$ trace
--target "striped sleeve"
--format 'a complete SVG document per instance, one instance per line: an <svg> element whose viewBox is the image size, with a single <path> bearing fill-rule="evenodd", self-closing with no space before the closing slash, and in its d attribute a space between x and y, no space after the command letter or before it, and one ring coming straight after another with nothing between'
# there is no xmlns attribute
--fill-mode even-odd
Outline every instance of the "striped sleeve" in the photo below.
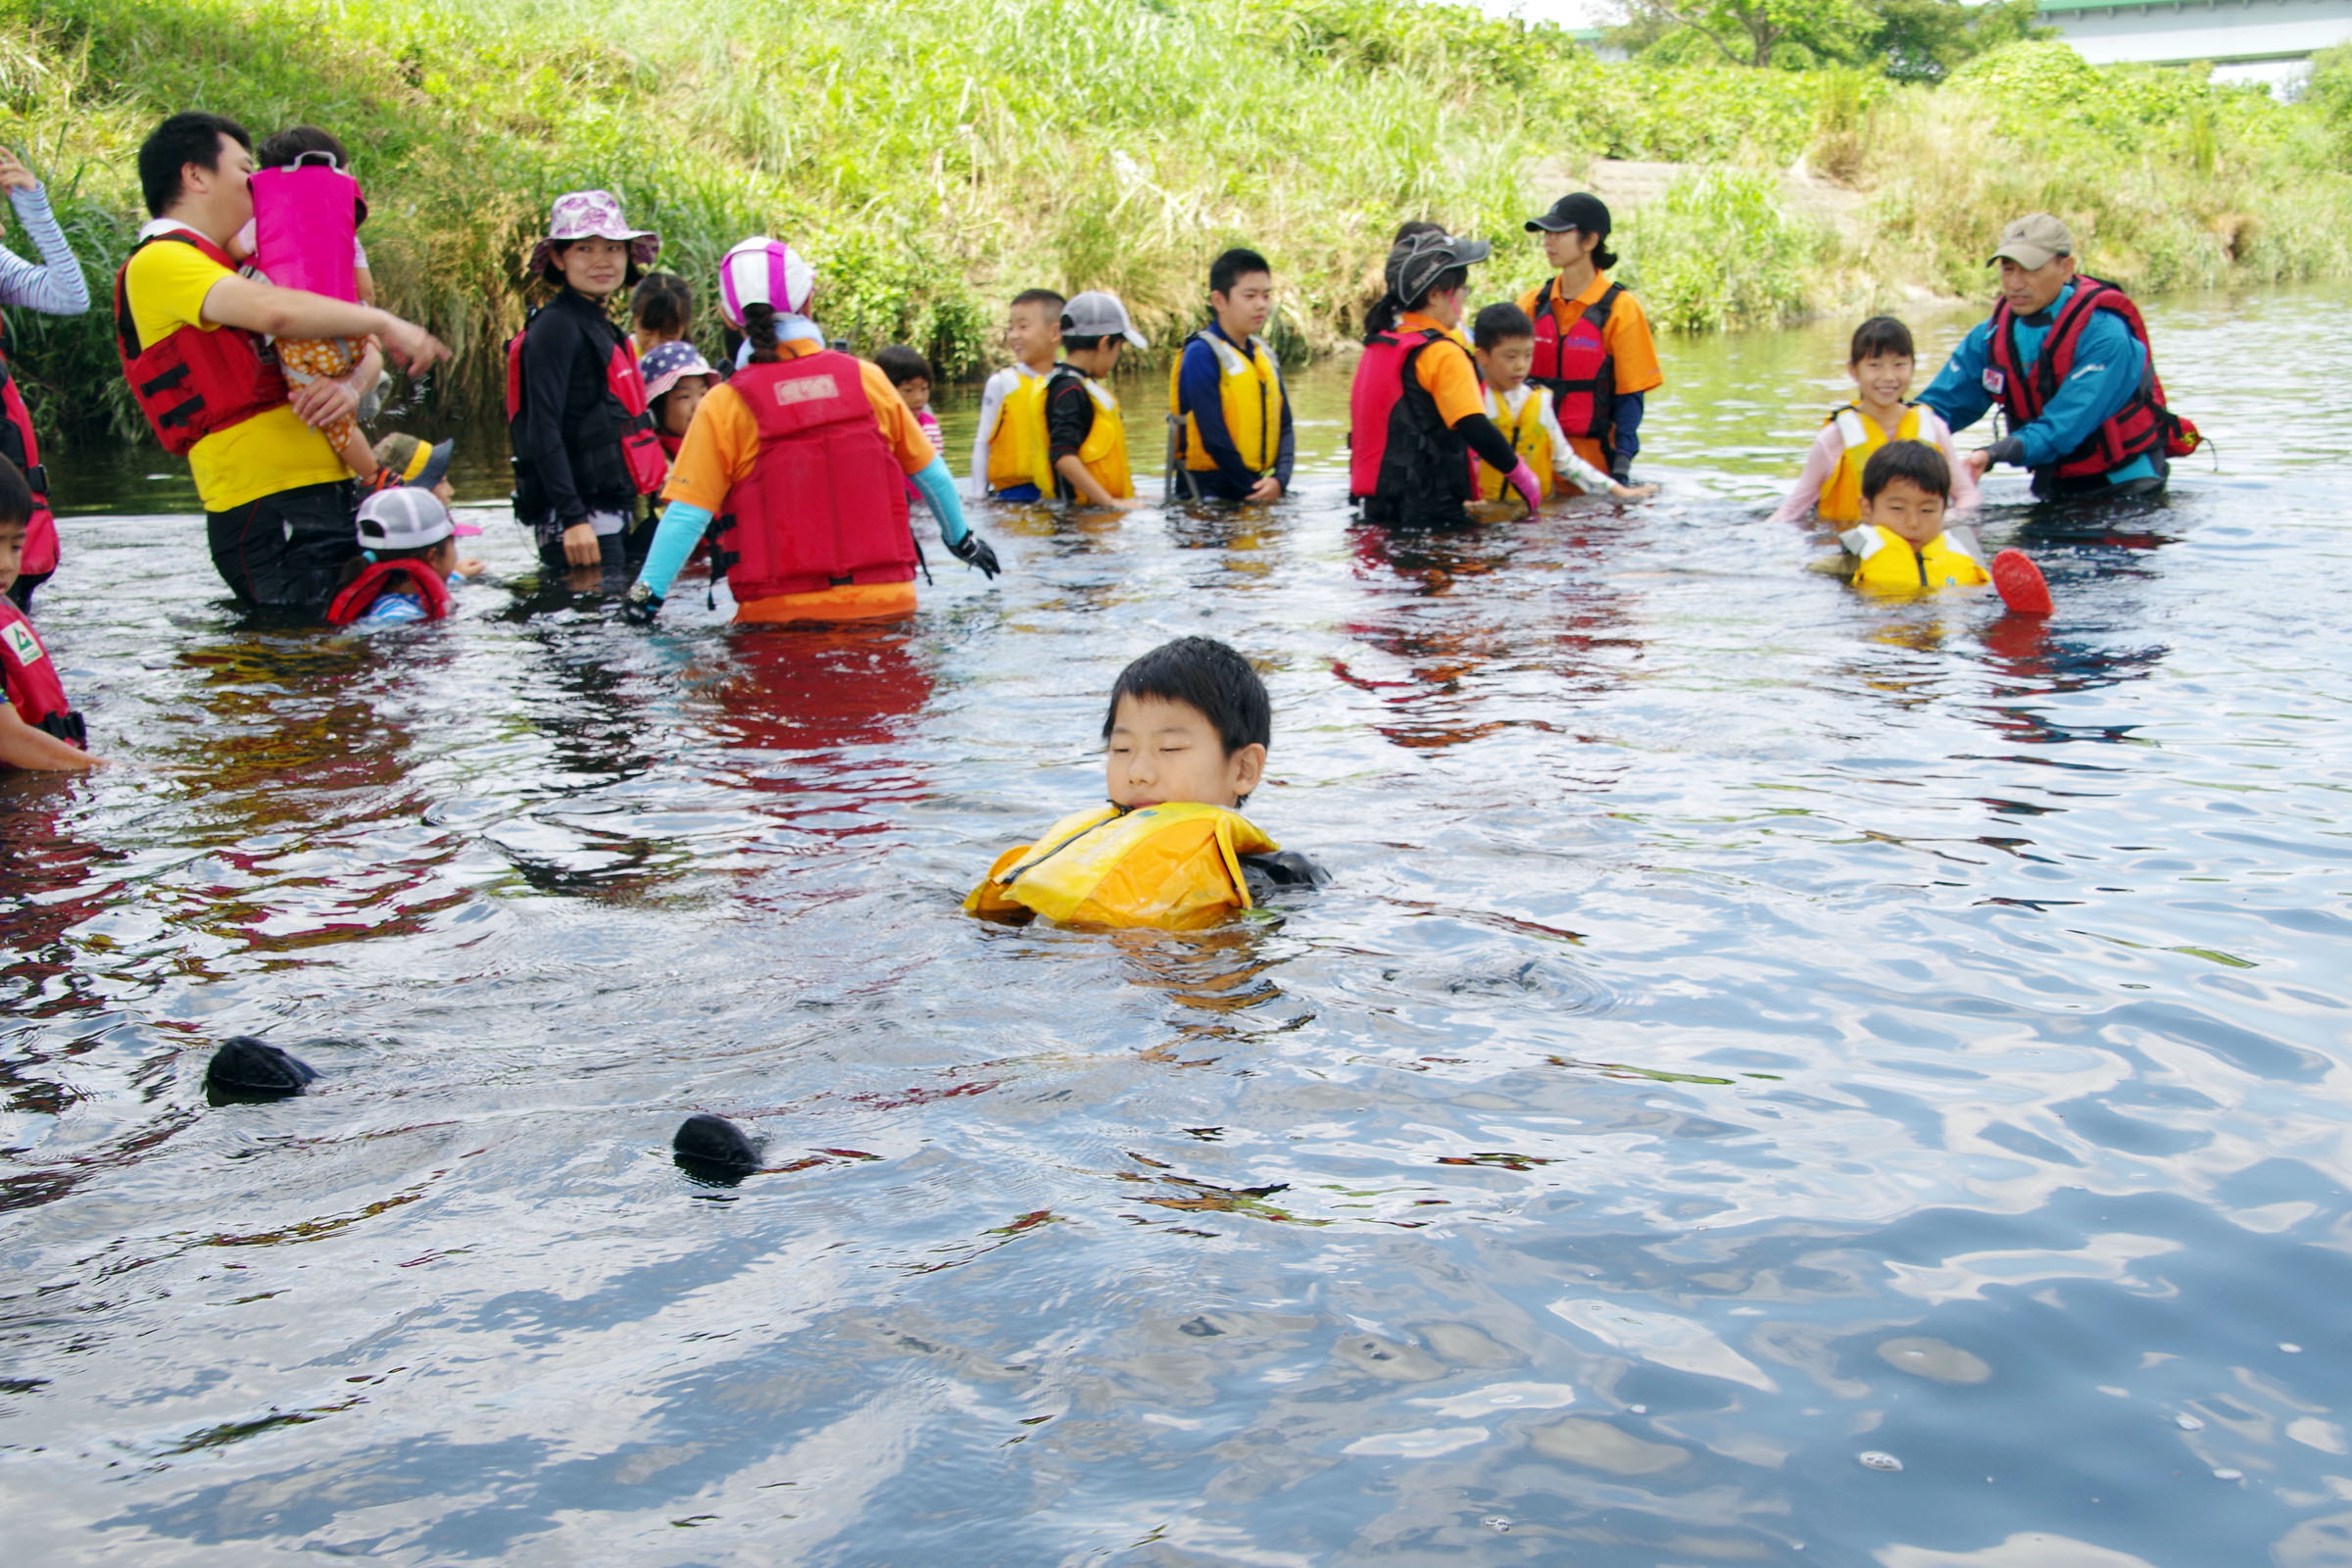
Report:
<svg viewBox="0 0 2352 1568"><path fill-rule="evenodd" d="M21 306L45 314L77 315L89 309L89 296L81 269L51 209L45 187L10 190L11 205L23 229L34 242L43 260L37 265L6 250L0 250L0 305Z"/></svg>

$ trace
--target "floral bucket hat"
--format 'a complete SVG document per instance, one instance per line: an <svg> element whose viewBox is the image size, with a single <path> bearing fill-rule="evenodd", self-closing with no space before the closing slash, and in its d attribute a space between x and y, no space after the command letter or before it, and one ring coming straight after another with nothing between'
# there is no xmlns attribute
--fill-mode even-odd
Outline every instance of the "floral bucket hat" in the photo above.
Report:
<svg viewBox="0 0 2352 1568"><path fill-rule="evenodd" d="M534 274L543 270L556 244L591 237L607 239L629 244L631 261L641 268L652 266L662 244L658 233L628 227L616 196L602 189L567 193L558 198L553 205L548 234L535 244L525 269Z"/></svg>

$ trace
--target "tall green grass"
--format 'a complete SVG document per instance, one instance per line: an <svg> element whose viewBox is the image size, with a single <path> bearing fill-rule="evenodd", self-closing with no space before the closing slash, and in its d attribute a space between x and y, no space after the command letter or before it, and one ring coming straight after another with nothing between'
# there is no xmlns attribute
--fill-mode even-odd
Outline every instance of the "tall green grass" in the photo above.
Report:
<svg viewBox="0 0 2352 1568"><path fill-rule="evenodd" d="M2038 44L1987 56L1936 90L1843 74L1602 65L1555 28L1494 21L1458 5L1314 0L0 0L0 135L46 172L102 298L140 217L131 154L161 115L192 106L231 114L258 133L303 120L329 125L353 147L372 202L367 237L385 303L433 326L459 353L436 390L477 408L496 396L499 348L529 303L516 266L560 191L604 185L665 238L664 265L706 285L724 247L752 231L786 236L820 269L819 318L862 347L911 340L954 375L988 360L1005 297L1028 285L1117 290L1157 339L1197 319L1207 261L1230 243L1253 243L1277 263L1288 350L1321 351L1354 335L1396 222L1424 216L1502 243L1478 284L1494 295L1534 283L1544 264L1518 226L1537 199L1528 171L1614 156L1699 164L1657 209L1627 217L1618 247L1660 320L1687 330L1745 325L1854 303L1905 285L1977 293L1983 243L2010 212L2048 205L2093 235L2098 262L2147 287L2347 267L2343 92L2288 107L2175 74L2098 72ZM132 433L102 312L73 322L17 314L28 385L50 429ZM1778 174L1800 156L1868 194L1860 225L1840 234L1783 211Z"/></svg>

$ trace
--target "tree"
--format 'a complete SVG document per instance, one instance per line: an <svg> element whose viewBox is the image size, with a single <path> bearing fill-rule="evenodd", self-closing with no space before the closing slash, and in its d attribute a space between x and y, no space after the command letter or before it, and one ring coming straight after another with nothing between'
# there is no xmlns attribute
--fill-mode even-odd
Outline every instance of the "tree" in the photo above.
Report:
<svg viewBox="0 0 2352 1568"><path fill-rule="evenodd" d="M1678 31L1687 31L1703 40L1730 63L1762 69L1775 65L1792 49L1816 60L1842 61L1854 58L1862 41L1875 29L1877 18L1860 0L1627 0L1628 19L1622 41L1639 50Z"/></svg>
<svg viewBox="0 0 2352 1568"><path fill-rule="evenodd" d="M1837 64L1877 65L1895 79L1937 81L1966 60L2006 43L2052 32L2033 25L2038 0L1625 0L1625 20L1608 37L1631 54L1685 61L1714 56L1754 69Z"/></svg>

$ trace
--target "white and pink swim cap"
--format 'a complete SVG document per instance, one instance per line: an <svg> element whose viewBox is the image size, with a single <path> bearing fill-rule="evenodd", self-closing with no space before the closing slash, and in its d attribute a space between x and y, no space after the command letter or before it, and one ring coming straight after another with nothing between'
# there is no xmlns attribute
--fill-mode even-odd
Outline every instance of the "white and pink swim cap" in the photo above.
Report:
<svg viewBox="0 0 2352 1568"><path fill-rule="evenodd" d="M729 323L741 328L746 306L768 305L780 314L805 315L814 287L814 270L784 242L756 235L740 242L727 252L721 264L722 310Z"/></svg>

